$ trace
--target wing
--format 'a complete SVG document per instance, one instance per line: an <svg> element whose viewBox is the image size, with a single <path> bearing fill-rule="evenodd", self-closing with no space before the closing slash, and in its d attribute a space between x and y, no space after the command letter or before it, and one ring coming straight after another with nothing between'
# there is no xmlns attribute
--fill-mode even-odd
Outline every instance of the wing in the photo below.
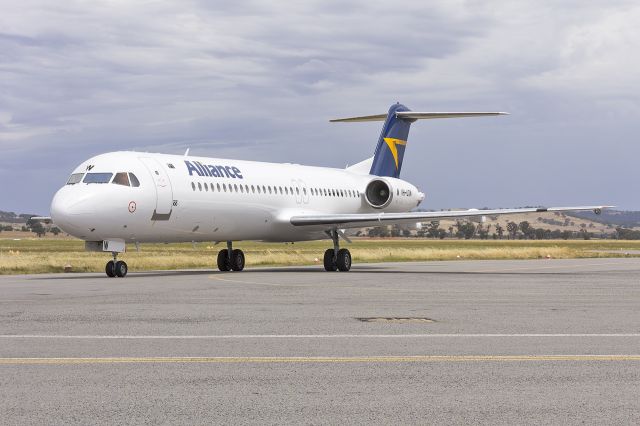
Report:
<svg viewBox="0 0 640 426"><path fill-rule="evenodd" d="M52 222L52 221L51 217L39 216L32 216L29 220L33 222L42 222L46 224L51 224Z"/></svg>
<svg viewBox="0 0 640 426"><path fill-rule="evenodd" d="M577 211L593 211L597 214L601 213L602 209L610 208L614 206L580 206L574 207L529 208L509 209L479 210L475 209L455 211L421 212L393 213L336 214L314 215L298 215L290 218L290 223L295 226L323 226L329 228L355 228L398 223L413 223L423 221L454 218L462 218L529 213Z"/></svg>

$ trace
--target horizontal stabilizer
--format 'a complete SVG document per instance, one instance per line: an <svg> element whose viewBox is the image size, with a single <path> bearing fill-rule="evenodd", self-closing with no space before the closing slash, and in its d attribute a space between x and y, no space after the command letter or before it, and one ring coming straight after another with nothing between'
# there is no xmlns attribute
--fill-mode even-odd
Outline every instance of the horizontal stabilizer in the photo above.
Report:
<svg viewBox="0 0 640 426"><path fill-rule="evenodd" d="M455 118L493 116L504 115L508 115L508 112L426 112L404 111L395 112L396 118L408 120L429 119ZM378 114L374 115L335 119L330 120L330 122L357 122L380 121L385 121L387 117L387 114Z"/></svg>

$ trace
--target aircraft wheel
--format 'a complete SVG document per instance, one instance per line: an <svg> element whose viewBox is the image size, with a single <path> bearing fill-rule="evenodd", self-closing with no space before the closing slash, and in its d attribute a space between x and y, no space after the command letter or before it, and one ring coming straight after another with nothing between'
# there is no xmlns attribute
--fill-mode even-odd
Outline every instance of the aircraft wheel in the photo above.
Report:
<svg viewBox="0 0 640 426"><path fill-rule="evenodd" d="M324 267L326 271L336 271L337 267L336 263L334 259L334 250L332 249L327 249L324 254Z"/></svg>
<svg viewBox="0 0 640 426"><path fill-rule="evenodd" d="M351 255L348 249L343 248L338 251L337 257L336 261L338 270L341 271L349 271L351 267L352 262Z"/></svg>
<svg viewBox="0 0 640 426"><path fill-rule="evenodd" d="M230 269L229 261L228 257L228 253L226 249L223 249L219 251L217 258L217 265L219 270L222 271L229 271Z"/></svg>
<svg viewBox="0 0 640 426"><path fill-rule="evenodd" d="M117 261L115 264L114 271L115 269L115 275L118 277L124 278L127 274L128 270L128 268L127 264L123 261Z"/></svg>
<svg viewBox="0 0 640 426"><path fill-rule="evenodd" d="M235 271L241 271L244 269L245 263L245 257L243 251L238 249L234 249L232 252L231 263L231 269Z"/></svg>
<svg viewBox="0 0 640 426"><path fill-rule="evenodd" d="M105 269L106 275L109 277L115 277L115 264L113 260L112 260L108 262L107 263Z"/></svg>

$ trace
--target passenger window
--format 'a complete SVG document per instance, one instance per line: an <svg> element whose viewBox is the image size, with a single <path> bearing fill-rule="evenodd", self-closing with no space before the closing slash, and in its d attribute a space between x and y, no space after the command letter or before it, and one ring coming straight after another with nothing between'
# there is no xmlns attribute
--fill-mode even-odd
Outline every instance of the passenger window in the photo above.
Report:
<svg viewBox="0 0 640 426"><path fill-rule="evenodd" d="M136 176L132 173L129 173L130 182L132 187L139 187L140 185L140 183Z"/></svg>
<svg viewBox="0 0 640 426"><path fill-rule="evenodd" d="M221 188L220 184L218 182L217 187L218 192L220 192Z"/></svg>
<svg viewBox="0 0 640 426"><path fill-rule="evenodd" d="M82 181L82 177L84 176L84 173L75 173L70 176L67 182L67 185L71 185L76 184Z"/></svg>
<svg viewBox="0 0 640 426"><path fill-rule="evenodd" d="M199 191L202 191L202 186L200 182L199 181L198 186Z"/></svg>
<svg viewBox="0 0 640 426"><path fill-rule="evenodd" d="M205 192L206 190L208 193L208 183L204 183Z"/></svg>
<svg viewBox="0 0 640 426"><path fill-rule="evenodd" d="M191 185L194 192L196 189L195 183L193 182L191 182Z"/></svg>
<svg viewBox="0 0 640 426"><path fill-rule="evenodd" d="M238 188L237 184L234 184L234 191L237 192L238 192Z"/></svg>
<svg viewBox="0 0 640 426"><path fill-rule="evenodd" d="M223 183L222 188L223 186L223 191L226 192L227 192L226 184Z"/></svg>

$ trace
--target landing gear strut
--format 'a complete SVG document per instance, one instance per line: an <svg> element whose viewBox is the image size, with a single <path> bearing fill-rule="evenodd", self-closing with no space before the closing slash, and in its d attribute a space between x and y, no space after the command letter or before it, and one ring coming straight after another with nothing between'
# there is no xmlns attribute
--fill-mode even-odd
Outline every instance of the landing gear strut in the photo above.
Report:
<svg viewBox="0 0 640 426"><path fill-rule="evenodd" d="M113 260L107 262L105 269L106 275L109 277L120 277L122 278L126 276L128 271L128 265L123 261L117 261L117 252L112 252Z"/></svg>
<svg viewBox="0 0 640 426"><path fill-rule="evenodd" d="M324 254L324 267L326 271L350 271L352 263L351 255L348 249L339 249L339 235L337 230L332 230L327 233L332 238L334 247L333 249L327 249Z"/></svg>
<svg viewBox="0 0 640 426"><path fill-rule="evenodd" d="M232 248L232 241L227 241L227 249L220 250L217 257L217 266L220 271L243 271L245 264L245 258L244 254L242 250Z"/></svg>

